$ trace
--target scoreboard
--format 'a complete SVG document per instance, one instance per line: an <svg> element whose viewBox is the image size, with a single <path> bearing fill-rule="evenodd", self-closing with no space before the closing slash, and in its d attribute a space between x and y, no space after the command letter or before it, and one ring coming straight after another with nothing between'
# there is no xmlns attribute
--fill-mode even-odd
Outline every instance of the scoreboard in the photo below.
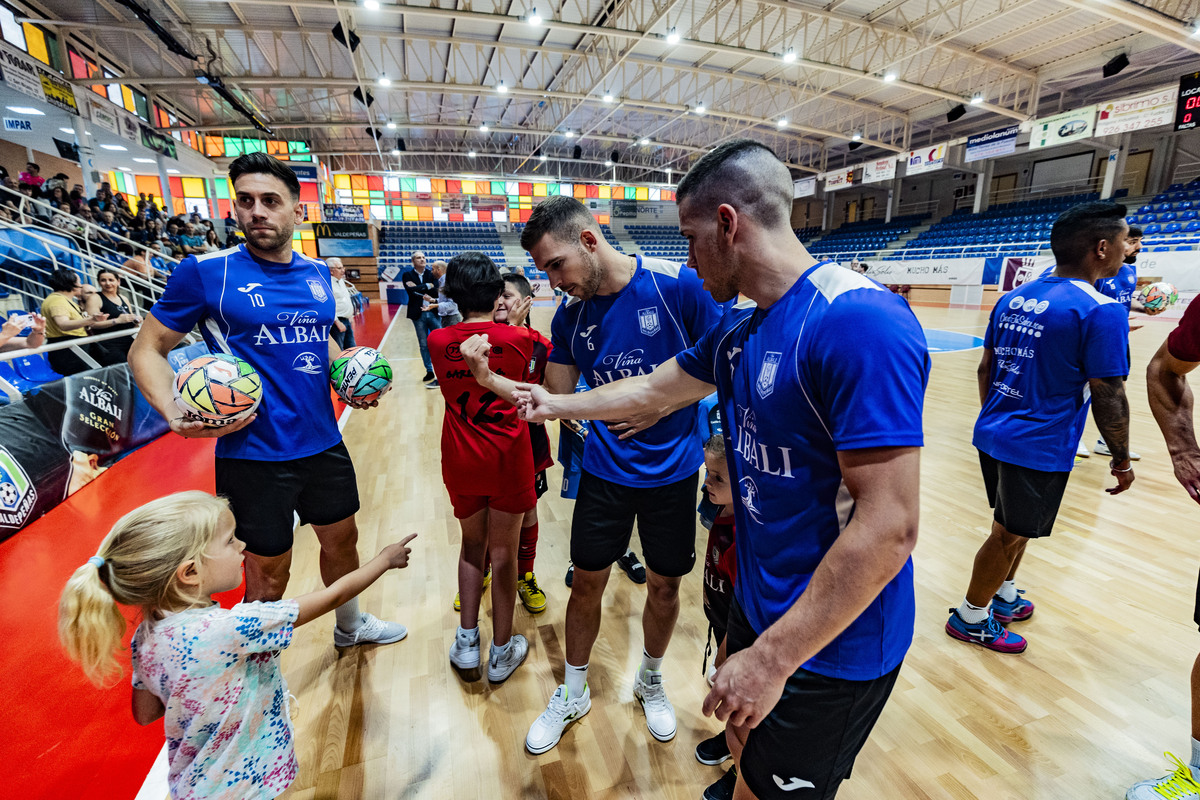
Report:
<svg viewBox="0 0 1200 800"><path fill-rule="evenodd" d="M1180 89L1177 103L1175 125L1175 131L1195 129L1200 121L1200 71L1182 76L1180 80Z"/></svg>

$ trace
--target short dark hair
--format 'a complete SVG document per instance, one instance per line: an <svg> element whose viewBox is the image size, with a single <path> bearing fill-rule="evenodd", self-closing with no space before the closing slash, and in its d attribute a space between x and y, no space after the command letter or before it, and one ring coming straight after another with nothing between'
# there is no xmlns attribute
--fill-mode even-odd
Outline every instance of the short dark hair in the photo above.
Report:
<svg viewBox="0 0 1200 800"><path fill-rule="evenodd" d="M1128 210L1124 205L1107 202L1090 202L1074 206L1061 213L1052 226L1050 240L1052 251L1058 264L1072 266L1081 264L1090 250L1101 240L1111 240L1122 231L1126 224L1125 219Z"/></svg>
<svg viewBox="0 0 1200 800"><path fill-rule="evenodd" d="M1138 239L1142 238L1144 234L1143 229L1137 226L1130 225L1127 235L1127 238L1132 239Z"/></svg>
<svg viewBox="0 0 1200 800"><path fill-rule="evenodd" d="M246 174L265 174L273 176L279 179L286 185L293 202L298 202L300 197L300 188L298 178L292 170L273 157L264 153L256 152L242 155L236 158L230 165L228 174L231 184L235 183L238 178Z"/></svg>
<svg viewBox="0 0 1200 800"><path fill-rule="evenodd" d="M59 267L52 271L47 279L47 283L53 291L68 291L73 290L77 282L83 283L78 273L66 267Z"/></svg>
<svg viewBox="0 0 1200 800"><path fill-rule="evenodd" d="M40 167L37 163L30 161L32 162L27 162L27 166L40 173Z"/></svg>
<svg viewBox="0 0 1200 800"><path fill-rule="evenodd" d="M562 195L556 195L548 198L535 206L521 234L520 245L524 250L529 251L548 233L561 242L576 241L582 231L589 228L599 233L599 227L596 220L583 203L573 197Z"/></svg>
<svg viewBox="0 0 1200 800"><path fill-rule="evenodd" d="M502 276L503 282L512 284L523 297L528 297L532 295L532 288L530 283L524 275L519 273L507 273Z"/></svg>
<svg viewBox="0 0 1200 800"><path fill-rule="evenodd" d="M676 195L677 205L688 199L704 208L714 208L726 202L767 229L789 225L793 200L793 185L790 172L769 147L755 140L740 138L723 143L697 161L678 184Z"/></svg>
<svg viewBox="0 0 1200 800"><path fill-rule="evenodd" d="M491 312L503 289L503 280L494 262L485 254L475 251L468 251L454 256L448 264L445 279L445 292L458 306L463 313Z"/></svg>

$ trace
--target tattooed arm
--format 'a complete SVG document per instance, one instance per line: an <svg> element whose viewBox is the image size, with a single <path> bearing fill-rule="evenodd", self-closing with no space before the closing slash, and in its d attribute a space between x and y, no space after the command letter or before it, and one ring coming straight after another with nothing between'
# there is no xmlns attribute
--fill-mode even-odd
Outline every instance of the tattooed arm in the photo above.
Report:
<svg viewBox="0 0 1200 800"><path fill-rule="evenodd" d="M1123 492L1131 486L1134 476L1128 456L1129 426L1130 416L1128 402L1125 394L1123 377L1098 378L1089 380L1095 421L1112 454L1111 471L1118 482L1117 487L1105 490L1112 495Z"/></svg>

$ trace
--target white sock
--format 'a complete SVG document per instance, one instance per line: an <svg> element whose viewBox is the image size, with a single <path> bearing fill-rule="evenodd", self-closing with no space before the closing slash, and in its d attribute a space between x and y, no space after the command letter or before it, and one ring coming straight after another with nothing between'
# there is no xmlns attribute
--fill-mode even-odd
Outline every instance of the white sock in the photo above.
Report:
<svg viewBox="0 0 1200 800"><path fill-rule="evenodd" d="M565 684L567 688L568 699L581 696L587 681L588 664L576 667L566 662L565 667Z"/></svg>
<svg viewBox="0 0 1200 800"><path fill-rule="evenodd" d="M1193 776L1200 775L1200 741L1192 737L1191 742L1191 747L1192 753L1190 763L1189 765L1193 774Z"/></svg>
<svg viewBox="0 0 1200 800"><path fill-rule="evenodd" d="M1018 596L1017 590L1015 585L1015 581L1005 580L996 595L1003 600L1010 603L1015 601Z"/></svg>
<svg viewBox="0 0 1200 800"><path fill-rule="evenodd" d="M345 633L351 633L357 630L362 624L362 618L358 604L357 597L354 597L335 609L336 626Z"/></svg>
<svg viewBox="0 0 1200 800"><path fill-rule="evenodd" d="M497 645L494 640L492 642L490 646L490 652L492 656L502 657L507 654L512 644L511 636L509 641L503 645Z"/></svg>
<svg viewBox="0 0 1200 800"><path fill-rule="evenodd" d="M968 624L977 624L982 622L988 618L989 611L987 606L981 607L974 606L965 599L957 610L960 617Z"/></svg>
<svg viewBox="0 0 1200 800"><path fill-rule="evenodd" d="M639 675L643 675L649 671L661 671L663 657L654 658L649 655L645 649L643 649L643 657L639 673Z"/></svg>
<svg viewBox="0 0 1200 800"><path fill-rule="evenodd" d="M457 632L458 637L465 638L470 642L476 642L479 637L479 630L478 626L471 629L465 629L459 626Z"/></svg>

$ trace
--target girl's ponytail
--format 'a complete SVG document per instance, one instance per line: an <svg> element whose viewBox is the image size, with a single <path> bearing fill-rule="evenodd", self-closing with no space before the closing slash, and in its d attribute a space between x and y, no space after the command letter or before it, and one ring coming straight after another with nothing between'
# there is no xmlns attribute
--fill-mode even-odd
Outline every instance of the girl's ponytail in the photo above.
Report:
<svg viewBox="0 0 1200 800"><path fill-rule="evenodd" d="M59 637L70 658L79 663L90 680L98 686L107 685L115 674L120 674L120 663L117 654L121 647L126 628L126 621L101 577L109 566L99 557L94 557L73 573L61 596L59 607Z"/></svg>

